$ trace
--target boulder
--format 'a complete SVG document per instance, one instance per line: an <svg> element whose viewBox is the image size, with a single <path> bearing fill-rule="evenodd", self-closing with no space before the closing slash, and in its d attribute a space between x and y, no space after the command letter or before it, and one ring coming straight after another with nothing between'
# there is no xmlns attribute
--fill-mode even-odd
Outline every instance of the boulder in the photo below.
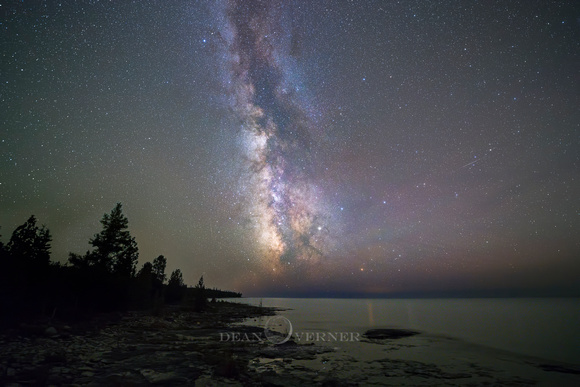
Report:
<svg viewBox="0 0 580 387"><path fill-rule="evenodd" d="M421 332L411 330L403 329L371 329L364 333L363 336L369 339L379 340L390 339L398 339L413 336L418 334Z"/></svg>

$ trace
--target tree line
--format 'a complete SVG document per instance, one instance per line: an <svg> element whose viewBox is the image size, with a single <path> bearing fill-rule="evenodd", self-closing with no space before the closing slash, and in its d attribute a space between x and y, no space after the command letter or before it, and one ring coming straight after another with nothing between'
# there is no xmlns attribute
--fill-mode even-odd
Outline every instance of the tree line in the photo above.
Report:
<svg viewBox="0 0 580 387"><path fill-rule="evenodd" d="M70 253L66 264L50 261L50 254L52 237L48 228L37 225L37 218L33 215L23 224L15 229L7 245L0 242L0 323L4 325L41 315L69 319L81 318L93 312L121 311L131 309L148 309L159 310L166 303L176 303L188 299L197 311L205 309L207 297L241 297L241 293L223 291L216 289L205 289L203 276L194 288L187 289L180 269L173 270L168 279L165 273L167 260L162 254L151 262L147 262L137 271L139 252L137 244L128 229L128 220L122 211L122 204L118 202L109 214L105 214L101 220L102 230L89 240L92 249L83 254Z"/></svg>

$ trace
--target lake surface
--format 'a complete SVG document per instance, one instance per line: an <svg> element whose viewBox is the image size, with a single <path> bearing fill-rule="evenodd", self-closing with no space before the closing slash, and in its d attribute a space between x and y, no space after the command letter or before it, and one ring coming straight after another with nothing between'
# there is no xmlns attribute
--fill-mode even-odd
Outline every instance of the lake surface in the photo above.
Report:
<svg viewBox="0 0 580 387"><path fill-rule="evenodd" d="M461 299L307 299L285 298L244 298L230 300L238 302L289 309L278 313L291 321L294 332L356 332L363 333L370 328L402 328L418 330L430 335L439 335L473 344L509 351L514 353L574 364L580 364L580 299L575 298Z"/></svg>

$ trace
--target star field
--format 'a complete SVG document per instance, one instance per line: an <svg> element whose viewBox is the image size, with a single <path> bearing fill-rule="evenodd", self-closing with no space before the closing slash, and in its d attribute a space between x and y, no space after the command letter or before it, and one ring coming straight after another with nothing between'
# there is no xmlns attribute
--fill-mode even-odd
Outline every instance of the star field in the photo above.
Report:
<svg viewBox="0 0 580 387"><path fill-rule="evenodd" d="M33 213L53 234L52 260L65 262L69 251L81 253L88 249L88 239L100 229L99 218L121 201L139 247L141 264L163 253L168 259L168 269L181 268L186 282L193 285L202 273L208 284L253 295L577 294L580 252L579 140L580 7L573 1L464 2L460 1L239 1L153 3L85 1L2 4L0 22L0 224L3 241Z"/></svg>

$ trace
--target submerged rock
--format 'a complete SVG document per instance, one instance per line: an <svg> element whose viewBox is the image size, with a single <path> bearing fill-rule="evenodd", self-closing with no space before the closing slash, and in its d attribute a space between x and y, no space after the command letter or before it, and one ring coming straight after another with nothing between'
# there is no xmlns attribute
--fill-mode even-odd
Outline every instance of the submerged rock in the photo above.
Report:
<svg viewBox="0 0 580 387"><path fill-rule="evenodd" d="M572 368L559 365L549 364L540 364L539 367L545 371L553 372L557 372L564 373L580 375L580 368Z"/></svg>
<svg viewBox="0 0 580 387"><path fill-rule="evenodd" d="M411 330L403 329L372 329L365 332L362 336L371 339L377 340L394 339L398 339L413 336L418 334L421 332Z"/></svg>

